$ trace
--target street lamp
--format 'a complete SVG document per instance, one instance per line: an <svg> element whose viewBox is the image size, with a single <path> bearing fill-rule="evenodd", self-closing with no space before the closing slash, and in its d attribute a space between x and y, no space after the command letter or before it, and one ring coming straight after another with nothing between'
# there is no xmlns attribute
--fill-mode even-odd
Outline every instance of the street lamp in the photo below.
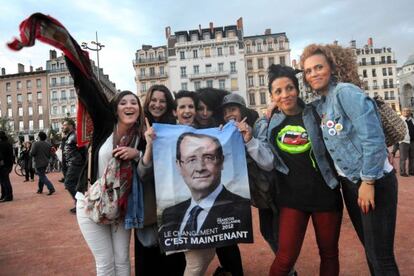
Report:
<svg viewBox="0 0 414 276"><path fill-rule="evenodd" d="M98 82L100 78L100 73L99 56L99 52L105 45L102 44L98 42L98 35L96 30L96 41L91 41L91 44L93 44L96 46L93 48L88 47L88 43L84 42L81 43L81 47L84 49L87 49L92 51L96 51L97 55L97 68L98 66L97 73Z"/></svg>

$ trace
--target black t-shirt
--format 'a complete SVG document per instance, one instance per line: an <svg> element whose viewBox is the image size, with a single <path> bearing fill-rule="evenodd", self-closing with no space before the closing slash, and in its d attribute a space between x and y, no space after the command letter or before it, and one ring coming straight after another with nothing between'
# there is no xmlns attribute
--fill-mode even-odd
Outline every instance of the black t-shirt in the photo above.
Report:
<svg viewBox="0 0 414 276"><path fill-rule="evenodd" d="M342 198L339 190L339 186L333 190L326 184L321 174L312 151L312 147L300 112L300 114L292 116L287 116L281 125L272 130L272 142L283 160L289 169L288 175L280 174L280 192L277 197L277 204L281 207L286 207L308 212L319 211L333 211L342 209Z"/></svg>

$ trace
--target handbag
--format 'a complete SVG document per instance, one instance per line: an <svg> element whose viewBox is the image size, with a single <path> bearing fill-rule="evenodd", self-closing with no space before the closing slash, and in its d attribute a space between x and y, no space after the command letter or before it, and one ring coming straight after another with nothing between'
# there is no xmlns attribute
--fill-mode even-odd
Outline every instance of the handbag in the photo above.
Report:
<svg viewBox="0 0 414 276"><path fill-rule="evenodd" d="M395 144L404 139L406 134L407 130L405 123L395 111L379 96L376 96L373 98L378 108L378 112L382 123L384 134L387 147L391 146Z"/></svg>
<svg viewBox="0 0 414 276"><path fill-rule="evenodd" d="M120 195L120 180L119 175L120 165L120 161L115 158L111 158L101 178L97 179L94 184L90 186L90 187L85 195L86 213L90 219L99 224L110 224L117 223L120 213L118 202Z"/></svg>

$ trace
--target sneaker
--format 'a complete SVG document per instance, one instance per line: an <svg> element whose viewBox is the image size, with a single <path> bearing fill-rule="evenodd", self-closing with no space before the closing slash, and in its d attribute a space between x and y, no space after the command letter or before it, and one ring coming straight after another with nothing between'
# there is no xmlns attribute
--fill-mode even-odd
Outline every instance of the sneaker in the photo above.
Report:
<svg viewBox="0 0 414 276"><path fill-rule="evenodd" d="M39 191L35 192L38 194L42 194L42 191L37 190Z"/></svg>
<svg viewBox="0 0 414 276"><path fill-rule="evenodd" d="M71 207L70 211L72 214L76 214L76 207L72 208Z"/></svg>
<svg viewBox="0 0 414 276"><path fill-rule="evenodd" d="M55 194L55 190L50 190L48 194L47 195L49 196L53 194L54 192Z"/></svg>
<svg viewBox="0 0 414 276"><path fill-rule="evenodd" d="M399 175L403 177L408 177L408 174L404 173L403 173Z"/></svg>

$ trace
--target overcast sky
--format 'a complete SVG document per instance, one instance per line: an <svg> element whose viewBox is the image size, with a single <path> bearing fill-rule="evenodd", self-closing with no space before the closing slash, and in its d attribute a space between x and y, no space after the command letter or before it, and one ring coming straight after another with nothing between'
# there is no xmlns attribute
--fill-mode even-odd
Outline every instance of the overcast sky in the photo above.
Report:
<svg viewBox="0 0 414 276"><path fill-rule="evenodd" d="M211 21L216 26L234 25L239 17L243 17L245 36L263 34L266 28L271 28L272 32L286 32L290 41L291 59L297 59L305 46L310 43L329 43L337 39L340 44L348 46L351 39L357 40L357 48L366 44L369 37L373 37L374 47L392 47L400 67L414 51L414 4L412 0L345 0L341 1L325 0L288 0L284 1L274 0L261 0L247 1L233 0L183 1L177 0L171 1L163 0L153 1L67 0L53 1L27 0L25 1L2 1L0 8L0 67L5 67L8 73L17 73L17 63L22 63L27 67L31 65L36 68L41 66L45 68L45 62L48 58L50 47L38 42L34 47L15 52L8 50L5 44L18 34L18 24L32 13L40 12L50 15L60 21L78 42L89 42L95 38L95 31L98 31L99 39L106 47L100 52L100 65L116 84L118 89L136 91L132 62L135 53L144 43L157 46L166 44L165 35L165 26L171 26L172 32L184 30L197 29L199 24L205 29ZM95 53L91 53L91 59L96 59Z"/></svg>

